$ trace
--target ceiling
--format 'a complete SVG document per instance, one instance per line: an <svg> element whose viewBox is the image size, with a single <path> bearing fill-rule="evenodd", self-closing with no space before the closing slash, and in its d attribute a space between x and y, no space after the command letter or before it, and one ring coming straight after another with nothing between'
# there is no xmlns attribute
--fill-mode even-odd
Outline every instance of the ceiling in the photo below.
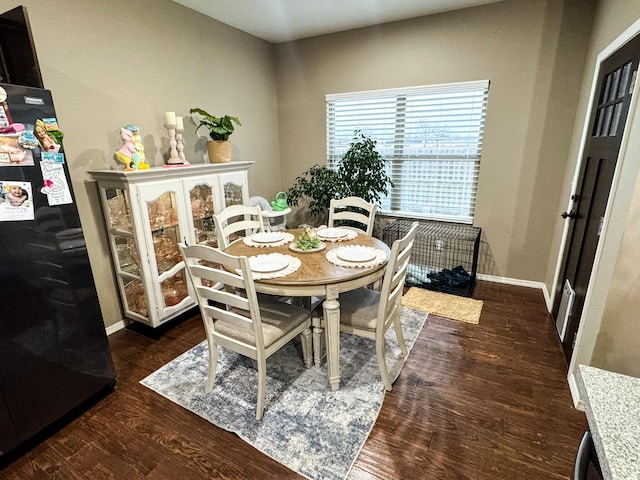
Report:
<svg viewBox="0 0 640 480"><path fill-rule="evenodd" d="M252 35L273 43L277 43L390 22L496 2L500 0L336 0L173 0L176 2Z"/></svg>

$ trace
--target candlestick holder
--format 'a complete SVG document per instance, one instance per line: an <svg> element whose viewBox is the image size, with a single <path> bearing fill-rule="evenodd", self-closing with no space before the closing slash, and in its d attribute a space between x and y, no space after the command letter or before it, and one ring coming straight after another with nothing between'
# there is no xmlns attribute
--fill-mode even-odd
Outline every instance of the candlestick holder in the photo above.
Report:
<svg viewBox="0 0 640 480"><path fill-rule="evenodd" d="M179 157L182 161L182 163L186 165L190 165L190 164L186 159L184 152L183 133L184 129L178 128L176 128L176 144L177 142L176 148Z"/></svg>
<svg viewBox="0 0 640 480"><path fill-rule="evenodd" d="M176 136L176 124L166 124L164 125L167 130L169 135L170 153L169 159L167 161L167 165L172 165L183 164L183 161L178 154Z"/></svg>

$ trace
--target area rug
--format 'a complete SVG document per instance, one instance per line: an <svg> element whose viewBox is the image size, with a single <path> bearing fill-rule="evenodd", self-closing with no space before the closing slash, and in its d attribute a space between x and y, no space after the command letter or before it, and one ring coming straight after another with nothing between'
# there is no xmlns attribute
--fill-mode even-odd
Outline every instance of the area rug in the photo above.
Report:
<svg viewBox="0 0 640 480"><path fill-rule="evenodd" d="M328 384L326 366L305 368L301 358L299 343L291 342L267 360L267 384L264 416L260 422L255 419L257 388L256 362L219 347L218 368L215 388L210 394L205 393L208 358L208 349L204 341L170 362L141 381L142 384L221 428L232 432L262 452L300 474L312 480L343 480L349 472L376 420L384 399L385 389L380 377L375 352L375 341L341 333L340 355L341 385L339 391L331 391ZM424 312L404 308L402 312L403 331L408 349L411 349L427 318ZM386 335L386 354L391 378L397 378L404 363L392 328Z"/></svg>
<svg viewBox="0 0 640 480"><path fill-rule="evenodd" d="M403 296L402 302L404 306L414 309L424 311L437 316L478 325L483 304L484 303L480 300L428 290L416 287L411 287L407 293Z"/></svg>

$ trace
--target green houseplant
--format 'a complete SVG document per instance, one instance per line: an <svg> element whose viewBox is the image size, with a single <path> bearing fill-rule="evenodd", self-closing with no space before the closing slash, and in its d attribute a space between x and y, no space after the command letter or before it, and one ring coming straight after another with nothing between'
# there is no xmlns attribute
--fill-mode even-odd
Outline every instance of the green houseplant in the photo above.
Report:
<svg viewBox="0 0 640 480"><path fill-rule="evenodd" d="M325 165L314 165L297 177L287 192L289 204L296 207L303 198L308 201L308 212L310 216L319 217L324 220L327 215L331 199L336 199L348 196L357 196L369 202L379 204L382 196L388 194L389 186L393 186L391 179L386 173L385 168L386 161L376 149L376 141L356 130L349 149L338 162L336 169L332 169Z"/></svg>
<svg viewBox="0 0 640 480"><path fill-rule="evenodd" d="M207 145L210 161L213 163L223 163L231 160L231 154L232 146L229 140L230 135L235 131L234 123L239 126L242 125L237 117L226 115L217 118L201 108L193 108L189 110L191 114L196 113L202 117L196 129L196 134L201 127L207 127L210 139Z"/></svg>

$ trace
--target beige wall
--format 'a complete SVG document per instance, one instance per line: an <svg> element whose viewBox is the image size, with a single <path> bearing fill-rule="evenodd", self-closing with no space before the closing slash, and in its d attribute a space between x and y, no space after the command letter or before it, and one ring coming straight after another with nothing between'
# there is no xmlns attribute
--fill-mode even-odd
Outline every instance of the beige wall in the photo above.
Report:
<svg viewBox="0 0 640 480"><path fill-rule="evenodd" d="M482 227L490 249L493 253L496 270L485 273L532 281L544 282L551 249L551 234L560 211L556 208L560 198L591 16L590 2L530 0L509 0L484 6L277 45L278 89L282 183L285 187L312 164L325 162L325 123L324 94L485 79L491 80L486 130L479 181L475 224Z"/></svg>
<svg viewBox="0 0 640 480"><path fill-rule="evenodd" d="M629 211L626 228L614 269L615 273L610 284L610 289L607 297L593 354L590 364L597 367L640 377L640 271L638 267L640 263L640 251L638 247L640 240L640 181L631 200L632 207Z"/></svg>
<svg viewBox="0 0 640 480"><path fill-rule="evenodd" d="M640 271L638 267L640 263L640 185L638 174L640 167L640 105L630 112L618 167L620 175L609 202L608 225L600 250L600 260L592 282L588 308L583 318L572 366L574 371L578 364L587 364L625 374L640 376ZM570 154L573 158L568 170L566 179L567 189L575 169L575 159L578 154L581 134L590 98L591 85L599 54L635 23L640 19L640 3L611 0L599 0L594 20ZM636 24L636 31L640 30L640 26Z"/></svg>
<svg viewBox="0 0 640 480"><path fill-rule="evenodd" d="M86 172L95 169L119 169L123 167L113 159L113 152L120 147L119 128L132 122L140 127L148 161L155 166L163 165L163 155L168 149L168 137L162 125L165 111L176 111L178 115L188 115L189 108L199 106L217 115L230 114L239 117L243 124L232 137L234 159L256 161L249 173L251 194L271 197L279 189L278 136L275 59L272 45L224 25L168 0L111 0L107 1L59 0L52 2L37 0L12 1L0 0L0 12L22 4L27 7L45 87L52 90L60 125L65 134L65 150L87 243L105 324L109 326L123 320L95 187ZM195 126L185 120L185 152L192 163L203 163L203 142L196 144Z"/></svg>

